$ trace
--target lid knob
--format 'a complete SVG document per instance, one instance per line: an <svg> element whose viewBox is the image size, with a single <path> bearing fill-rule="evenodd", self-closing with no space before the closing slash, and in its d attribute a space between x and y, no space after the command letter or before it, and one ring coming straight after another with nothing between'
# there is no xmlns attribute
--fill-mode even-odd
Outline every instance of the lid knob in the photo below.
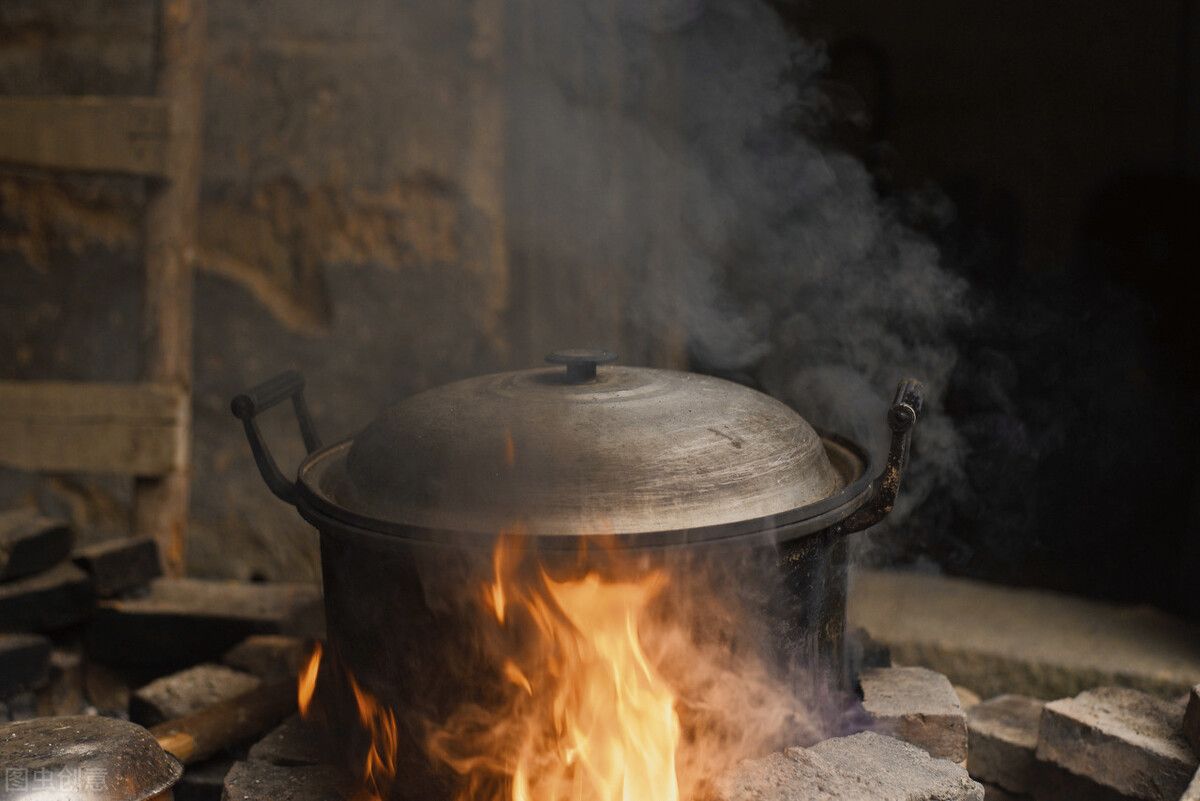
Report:
<svg viewBox="0 0 1200 801"><path fill-rule="evenodd" d="M616 361L617 355L613 352L601 349L568 349L553 352L545 357L545 361L552 364L566 365L566 379L568 383L581 383L596 379L597 365Z"/></svg>

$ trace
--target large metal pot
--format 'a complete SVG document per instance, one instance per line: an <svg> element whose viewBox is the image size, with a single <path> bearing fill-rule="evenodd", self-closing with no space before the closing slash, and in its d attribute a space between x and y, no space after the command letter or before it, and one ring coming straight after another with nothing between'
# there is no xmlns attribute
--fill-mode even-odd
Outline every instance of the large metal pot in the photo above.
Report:
<svg viewBox="0 0 1200 801"><path fill-rule="evenodd" d="M462 686L466 675L487 673L486 657L472 648L461 590L487 581L490 551L499 533L517 525L546 561L577 561L581 544L601 536L610 547L639 555L639 566L674 559L719 576L702 590L727 596L729 605L754 610L781 669L802 665L804 676L822 687L842 687L846 588L845 534L871 526L891 511L922 399L918 382L901 381L888 417L893 436L887 462L877 473L865 448L845 438L818 432L786 405L746 387L703 375L606 364L616 357L601 351L564 351L547 358L558 366L482 376L429 390L397 403L354 438L323 448L304 403L302 377L289 371L233 400L233 412L243 423L257 464L269 488L320 530L329 648L358 684L396 710L414 712L404 753L415 755L408 775L419 774L421 721L435 719L476 689ZM290 398L309 454L292 481L281 472L262 439L255 415ZM408 784L412 797L437 797L439 790L412 779Z"/></svg>

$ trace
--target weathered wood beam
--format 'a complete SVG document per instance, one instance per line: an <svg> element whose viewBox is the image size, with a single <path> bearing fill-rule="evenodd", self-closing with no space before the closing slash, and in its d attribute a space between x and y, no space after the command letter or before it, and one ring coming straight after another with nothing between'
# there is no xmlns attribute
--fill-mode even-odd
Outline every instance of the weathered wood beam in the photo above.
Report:
<svg viewBox="0 0 1200 801"><path fill-rule="evenodd" d="M0 97L0 161L49 169L161 175L166 171L170 128L168 105L161 99L154 97L65 96L61 97L10 97Z"/></svg>
<svg viewBox="0 0 1200 801"><path fill-rule="evenodd" d="M70 382L0 381L0 463L28 471L113 473L127 475L158 475L181 469L186 453L187 423L190 411L187 394L172 385Z"/></svg>
<svg viewBox="0 0 1200 801"><path fill-rule="evenodd" d="M142 316L143 377L149 381L170 383L190 393L192 381L193 273L196 256L199 203L201 135L206 15L205 0L162 0L160 8L158 96L170 105L171 136L168 141L166 181L156 187L147 204L145 227L145 297ZM161 476L137 479L132 520L135 535L155 537L166 575L177 576L184 574L189 500L190 438L183 439L181 465Z"/></svg>

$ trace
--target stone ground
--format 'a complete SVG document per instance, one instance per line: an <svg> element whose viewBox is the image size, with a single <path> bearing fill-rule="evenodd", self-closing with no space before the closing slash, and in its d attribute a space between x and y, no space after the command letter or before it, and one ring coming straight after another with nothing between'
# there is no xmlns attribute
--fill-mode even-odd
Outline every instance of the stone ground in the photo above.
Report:
<svg viewBox="0 0 1200 801"><path fill-rule="evenodd" d="M760 759L746 761L720 782L716 792L720 801L984 801L983 787L968 777L966 771L950 761L933 759L924 750L884 735L865 732L851 736L826 740L810 748L795 748Z"/></svg>

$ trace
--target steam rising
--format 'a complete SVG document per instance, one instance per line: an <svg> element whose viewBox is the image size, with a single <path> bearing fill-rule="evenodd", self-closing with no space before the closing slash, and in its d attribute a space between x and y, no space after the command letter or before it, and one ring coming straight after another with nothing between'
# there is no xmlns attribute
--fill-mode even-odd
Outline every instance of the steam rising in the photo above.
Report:
<svg viewBox="0 0 1200 801"><path fill-rule="evenodd" d="M964 317L964 285L939 267L936 249L901 223L896 208L880 200L862 163L817 143L828 110L815 83L824 65L823 50L796 37L768 4L754 0L580 0L517 0L508 9L507 211L511 246L518 258L551 259L586 277L641 270L626 300L640 339L669 339L672 322L681 323L696 360L712 368L756 372L766 389L790 402L817 426L849 434L879 450L885 441L884 412L897 379L908 374L925 380L933 400L918 439L924 446L901 501L909 507L960 469L959 437L936 403L956 358L946 327Z"/></svg>

